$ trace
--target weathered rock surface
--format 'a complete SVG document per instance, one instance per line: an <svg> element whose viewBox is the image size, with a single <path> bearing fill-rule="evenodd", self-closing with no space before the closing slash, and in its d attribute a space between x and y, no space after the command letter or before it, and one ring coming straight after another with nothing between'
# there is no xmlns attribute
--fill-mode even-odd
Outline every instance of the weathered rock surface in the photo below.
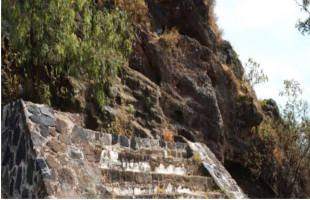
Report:
<svg viewBox="0 0 310 200"><path fill-rule="evenodd" d="M242 191L210 150L204 145L200 143L165 142L161 140L135 137L128 137L121 135L113 135L81 128L75 115L56 111L51 112L45 109L36 109L45 106L19 100L3 107L2 130L1 158L2 168L2 198L110 198L114 197L121 198L146 198L151 197L174 198L228 198L247 198ZM61 120L63 129L55 135L46 135L41 129L48 130ZM34 114L38 116L47 115L51 121L50 126L41 126L40 122L30 119ZM190 158L195 153L199 158ZM37 110L41 112L31 112Z"/></svg>
<svg viewBox="0 0 310 200"><path fill-rule="evenodd" d="M84 168L92 171L92 176L103 178L99 169L94 170L95 166L101 159L101 146L116 145L137 151L141 148L151 148L158 145L162 148L168 148L167 155L177 158L185 158L182 152L174 151L172 146L168 147L160 139L164 129L168 127L180 136L183 136L192 142L200 142L206 144L221 163L228 162L243 164L243 156L250 148L252 141L251 128L261 122L263 118L254 104L252 94L242 85L239 92L229 78L229 74L223 68L222 64L231 65L236 79L241 80L244 71L240 61L236 58L236 54L229 42L225 41L221 45L217 44L217 35L208 22L208 15L210 8L201 0L147 0L148 11L152 14L155 27L163 32L165 28L177 27L180 34L175 45L171 46L171 51L167 51L162 45L159 37L155 36L143 23L134 25L136 40L128 66L124 66L118 81L114 86L110 104L101 111L97 103L90 95L89 86L71 77L67 84L69 92L67 97L61 107L62 111L67 111L78 114L60 113L52 110L42 105L29 104L26 111L21 113L18 123L26 123L16 127L15 119L9 119L5 116L14 116L19 108L13 109L4 109L2 128L2 165L14 168L3 167L2 178L14 177L2 187L8 188L7 198L17 195L40 197L57 195L61 198L80 198L109 197L100 179L83 181L83 184L71 186L68 182L74 182L79 173L89 176ZM123 107L122 100L125 106L131 104L134 109L134 117L131 129L136 137L126 138L89 131L81 127L103 132L119 113L118 109ZM31 159L46 158L46 165L56 167L46 175L38 175L40 170L34 165L35 174L27 183L33 182L31 188L37 188L30 190L21 190L19 186L21 181L20 176L25 174L25 170L20 173L19 166L27 166ZM273 116L277 117L277 109L271 100L266 103L266 112ZM61 175L62 185L57 179L72 162L76 169L67 177ZM43 189L37 190L43 183L47 186ZM156 149L157 153L165 156L164 152ZM98 146L94 145L94 141L99 142ZM195 174L193 170L189 172ZM63 193L58 191L68 191Z"/></svg>

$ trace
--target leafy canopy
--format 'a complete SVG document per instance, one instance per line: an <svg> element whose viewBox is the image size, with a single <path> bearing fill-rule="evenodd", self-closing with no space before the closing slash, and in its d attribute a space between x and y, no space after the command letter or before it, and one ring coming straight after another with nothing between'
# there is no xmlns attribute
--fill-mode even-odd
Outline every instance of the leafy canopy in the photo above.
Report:
<svg viewBox="0 0 310 200"><path fill-rule="evenodd" d="M7 26L2 26L2 33L6 32L10 42L11 52L12 67L26 68L34 83L34 89L38 90L40 84L45 84L38 75L38 70L43 68L51 79L51 85L57 91L57 95L62 96L65 92L65 88L63 88L63 81L70 75L93 84L93 93L101 107L106 103L109 90L115 79L118 71L126 63L131 52L132 35L132 28L126 13L122 12L117 8L109 11L109 9L97 10L95 2L88 0L73 0L69 1L59 0L4 0L2 3L2 16Z"/></svg>
<svg viewBox="0 0 310 200"><path fill-rule="evenodd" d="M300 6L301 10L309 14L309 16L306 20L302 21L299 18L299 20L296 24L296 29L297 27L299 31L304 35L306 33L310 34L310 10L309 8L310 4L310 0L302 0L301 4L300 1L296 0L294 1Z"/></svg>

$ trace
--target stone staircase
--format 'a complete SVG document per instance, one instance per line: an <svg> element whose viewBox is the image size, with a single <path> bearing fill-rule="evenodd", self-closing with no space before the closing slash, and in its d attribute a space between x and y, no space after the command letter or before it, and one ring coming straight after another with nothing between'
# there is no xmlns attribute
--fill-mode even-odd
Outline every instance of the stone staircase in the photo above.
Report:
<svg viewBox="0 0 310 200"><path fill-rule="evenodd" d="M81 128L81 121L77 114L59 112L42 105L35 104L19 100L2 108L1 142L2 180L2 198L118 198L143 199L158 198L162 199L171 198L191 198L195 199L208 198L247 198L226 170L205 144L190 142L183 138L184 142L166 142L156 139L132 137L103 133Z"/></svg>
<svg viewBox="0 0 310 200"><path fill-rule="evenodd" d="M104 149L102 151L99 166L104 174L107 190L111 192L118 198L151 198L155 197L162 198L205 198L210 196L220 198L227 197L226 195L219 192L219 189L211 176L204 177L201 171L201 162L188 157L189 151L187 143L175 142L166 142L154 139L132 137L128 138L124 136L106 134L104 140L106 141Z"/></svg>
<svg viewBox="0 0 310 200"><path fill-rule="evenodd" d="M198 198L244 198L246 197L236 183L230 176L226 170L205 145L188 141L186 143L176 142L165 142L160 140L145 138L130 137L105 134L104 138L105 144L101 154L99 165L105 178L106 188L118 198Z"/></svg>

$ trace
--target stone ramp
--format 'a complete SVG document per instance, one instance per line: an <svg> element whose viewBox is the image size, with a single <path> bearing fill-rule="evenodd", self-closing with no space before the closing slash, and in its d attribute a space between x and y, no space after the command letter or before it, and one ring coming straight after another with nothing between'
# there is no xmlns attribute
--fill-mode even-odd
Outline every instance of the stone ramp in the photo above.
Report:
<svg viewBox="0 0 310 200"><path fill-rule="evenodd" d="M199 143L193 143L189 141L187 141L187 142L192 150L194 152L198 153L202 161L203 166L213 179L215 182L217 186L221 188L221 190L225 190L225 192L229 197L237 199L246 198L248 197L243 193L242 189L238 186L236 182L231 176L221 163L217 160L215 156L211 151L205 144Z"/></svg>
<svg viewBox="0 0 310 200"><path fill-rule="evenodd" d="M78 114L66 113L52 110L46 106L18 100L2 107L1 134L2 141L1 145L2 181L1 189L3 198L110 198L114 197L146 198L247 198L242 192L235 192L239 188L222 165L205 145L198 143L165 142L161 140L113 135L89 130L81 128L81 121ZM193 153L197 154L200 158L191 158ZM222 174L217 173L216 166L221 169Z"/></svg>

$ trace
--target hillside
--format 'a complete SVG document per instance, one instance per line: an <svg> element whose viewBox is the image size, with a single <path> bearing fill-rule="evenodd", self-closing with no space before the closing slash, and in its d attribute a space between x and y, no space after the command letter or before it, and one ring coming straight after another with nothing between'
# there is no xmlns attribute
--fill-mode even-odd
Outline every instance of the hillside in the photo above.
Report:
<svg viewBox="0 0 310 200"><path fill-rule="evenodd" d="M29 36L27 31L20 37L26 40L25 44L14 39L16 31L10 17L2 19L2 33L6 36L2 40L2 105L2 116L19 113L26 108L34 115L40 106L39 116L44 115L41 103L50 105L55 111L49 128L42 128L42 122L34 117L30 119L37 124L27 130L26 121L21 113L20 129L25 130L26 134L15 133L15 124L7 124L7 120L2 118L2 154L2 198L22 197L32 190L38 198L52 196L59 198L117 198L135 196L139 198L188 198L193 196L200 198L207 196L211 198L284 198L307 198L308 175L293 182L290 194L281 193L286 187L278 186L272 162L263 161L257 174L253 173L255 157L247 156L255 151L270 159L276 145L268 149L269 143L251 128L264 124L269 116L279 118L279 113L276 103L270 99L263 104L258 101L254 89L243 80L244 69L230 43L221 38L221 33L216 24L213 8L215 4L213 0L132 0L96 1L95 4L82 0L62 7L58 14L67 16L60 20L50 18L43 12L31 11L34 16L51 21L30 25ZM178 174L172 170L173 178L160 174L165 183L159 181L155 171L160 169L160 161L166 166L172 165L177 169L176 157L186 163L186 174ZM139 163L151 163L149 171L120 169L116 166L102 167L109 163L123 165L130 163L132 158ZM31 186L28 177L28 170L34 163L32 159L36 159L36 172L45 185L42 190L39 185ZM149 148L141 141L164 141L172 145L185 144L185 155L175 147L159 147ZM142 186L136 194L139 176L143 176L154 192L144 193ZM146 148L137 152L129 148L136 137ZM184 184L193 180L190 176L197 176L199 181L210 184L200 189L194 184ZM15 3L22 7L19 15L28 17L31 23L38 18L30 18L27 12L28 4ZM21 143L27 143L26 152L31 158L18 158ZM119 138L120 145L112 142L115 147L101 141L103 137ZM200 156L197 163L191 160L195 149L188 144L194 144L204 148L196 150ZM59 188L58 184L74 182L82 187L66 188ZM25 176L23 184L29 189L24 194L16 184ZM44 175L44 169L56 165L54 174ZM211 161L221 168L216 176L209 170L214 168ZM167 152L157 156L152 166L151 162L154 156L150 151ZM224 186L217 178L222 172L226 178ZM28 131L35 130L43 136L29 136ZM51 4L41 8L50 12L54 10ZM15 156L16 167L8 166ZM285 177L282 182L287 181L290 186L291 177ZM12 101L23 109L12 108ZM58 127L57 118L66 122ZM19 98L36 104L19 102ZM7 6L11 9L12 3L6 2L3 7ZM57 131L54 136L50 128L55 127ZM49 131L48 136L44 136L42 129ZM66 161L62 155L67 155L71 164ZM106 180L99 180L98 174L104 176ZM81 166L87 166L87 170L77 169ZM105 187L95 188L104 182ZM116 151L119 158L112 158ZM87 159L73 160L80 156ZM70 130L60 126L72 126ZM67 168L61 168L57 165L67 165ZM192 191L203 192L200 196ZM161 186L167 191L158 191ZM105 158L104 150L110 155ZM208 156L212 157L212 161L206 160ZM8 136L10 132L14 132L14 136ZM12 146L6 145L12 140ZM34 149L37 144L39 152ZM50 27L48 23L56 23ZM69 26L61 27L62 23ZM96 189L101 192L93 193ZM209 169L205 164L210 164ZM27 169L21 166L27 165Z"/></svg>

